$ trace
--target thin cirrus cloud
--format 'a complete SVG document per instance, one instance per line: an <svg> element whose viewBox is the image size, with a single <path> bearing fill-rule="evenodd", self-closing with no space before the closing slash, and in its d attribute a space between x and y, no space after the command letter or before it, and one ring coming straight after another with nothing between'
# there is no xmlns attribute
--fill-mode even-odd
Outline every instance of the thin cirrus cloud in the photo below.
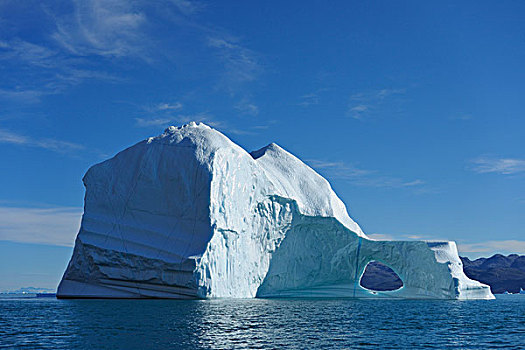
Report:
<svg viewBox="0 0 525 350"><path fill-rule="evenodd" d="M141 56L141 52L144 47L144 39L142 27L146 22L146 17L136 2L131 2L119 0L103 1L74 1L72 12L67 16L60 16L56 22L56 30L51 37L61 46L72 54L80 56L95 55L113 57L118 57L134 55Z"/></svg>
<svg viewBox="0 0 525 350"><path fill-rule="evenodd" d="M402 95L406 93L406 89L379 89L368 92L364 92L351 95L347 113L352 119L362 120L366 118L382 105L397 95Z"/></svg>
<svg viewBox="0 0 525 350"><path fill-rule="evenodd" d="M201 12L205 7L204 3L203 3L199 1L179 0L171 0L170 2L182 13L187 16L192 15L196 13Z"/></svg>
<svg viewBox="0 0 525 350"><path fill-rule="evenodd" d="M0 89L0 98L6 100L27 103L34 103L39 102L42 96L47 94L51 94L56 92L56 90L40 89L32 90L34 89L22 89L22 90L18 87L12 90L6 89Z"/></svg>
<svg viewBox="0 0 525 350"><path fill-rule="evenodd" d="M257 116L259 113L259 107L255 104L247 99L243 99L233 107L240 112L242 114L246 115Z"/></svg>
<svg viewBox="0 0 525 350"><path fill-rule="evenodd" d="M10 130L0 129L0 143L11 144L22 146L36 147L49 150L60 153L64 153L81 150L85 148L85 147L79 144L66 141L48 138L36 138L27 136L9 131Z"/></svg>
<svg viewBox="0 0 525 350"><path fill-rule="evenodd" d="M0 42L0 47L2 50L0 57L3 60L16 60L20 63L25 63L25 64L42 68L57 68L57 51L49 48L22 40L18 38L16 38L10 41L4 41Z"/></svg>
<svg viewBox="0 0 525 350"><path fill-rule="evenodd" d="M79 229L82 212L82 208L68 207L38 208L0 207L0 240L6 241L63 246L73 247L75 237Z"/></svg>
<svg viewBox="0 0 525 350"><path fill-rule="evenodd" d="M513 253L518 254L525 254L525 241L515 240L502 240L498 241L494 240L493 241L489 241L474 243L458 243L458 249L461 254L472 255L491 255L495 252L509 254Z"/></svg>
<svg viewBox="0 0 525 350"><path fill-rule="evenodd" d="M43 35L37 43L34 38L8 37L10 32L24 32L23 27L0 31L0 54L0 62L6 67L0 87L0 96L7 100L13 98L32 103L39 102L42 96L59 93L72 86L88 79L106 80L116 82L126 80L118 77L121 65L116 66L121 59L136 60L140 63L155 64L162 60L172 62L193 61L185 56L200 55L209 62L208 66L219 71L214 72L221 86L226 86L231 92L242 84L255 80L262 70L258 54L242 45L240 41L222 29L199 24L197 14L206 8L202 2L185 0L163 0L156 2L144 0L129 1L125 0L74 0L66 7L57 2L31 5L13 2L0 3L0 30L10 22L3 19L2 13L17 12L10 11L10 7L20 7L18 12L30 11L36 27L41 27ZM196 49L180 50L176 35L160 38L157 31L166 29L192 36ZM116 69L109 73L104 63L115 65ZM183 60L177 58L185 54Z"/></svg>
<svg viewBox="0 0 525 350"><path fill-rule="evenodd" d="M473 119L472 115L468 114L456 114L458 115L454 115L448 118L451 120L460 121L466 121L471 120Z"/></svg>
<svg viewBox="0 0 525 350"><path fill-rule="evenodd" d="M50 2L45 5L37 4L9 2L0 5L0 30L8 23L15 27L0 31L0 62L3 66L2 73L3 79L0 90L0 97L9 101L29 103L38 103L43 96L58 94L71 87L91 79L108 81L113 83L125 80L103 70L92 56L105 56L120 57L126 55L132 55L144 49L142 25L143 14L125 1L105 1L87 0L85 1L74 1L68 6L61 6L55 2ZM22 33L27 30L20 24L27 21L16 22L3 20L2 14L22 11L35 20L33 24L41 29L43 36L37 43L33 37L9 36L9 33Z"/></svg>
<svg viewBox="0 0 525 350"><path fill-rule="evenodd" d="M157 3L146 1L136 1L114 0L108 1L88 0L86 1L75 1L73 12L70 16L63 16L57 20L57 30L52 36L57 43L71 54L79 56L96 55L106 57L135 57L151 63L163 55L157 53L165 50L176 44L159 39L151 30L156 24L150 18L150 13L156 11L162 11L165 16L171 12L170 23L181 30L188 28L196 34L196 42L201 41L205 47L212 49L219 62L223 65L222 82L230 85L253 81L262 70L258 55L253 51L243 46L238 39L219 29L198 24L193 15L203 10L204 6L201 2L184 0L161 1ZM184 19L180 18L181 13Z"/></svg>
<svg viewBox="0 0 525 350"><path fill-rule="evenodd" d="M298 106L304 107L308 107L320 104L323 93L330 90L331 89L323 87L316 90L307 94L300 96Z"/></svg>
<svg viewBox="0 0 525 350"><path fill-rule="evenodd" d="M167 126L175 120L172 118L135 118L136 126L141 127L163 126Z"/></svg>
<svg viewBox="0 0 525 350"><path fill-rule="evenodd" d="M300 103L299 101L298 105L303 107L307 107L319 104L320 100L318 93L310 93L308 94L302 95L300 98Z"/></svg>
<svg viewBox="0 0 525 350"><path fill-rule="evenodd" d="M163 102L143 107L144 111L153 115L149 117L139 117L135 118L135 126L140 127L166 127L170 125L178 125L193 122L202 122L214 128L218 129L225 130L226 134L243 135L252 135L267 129L277 122L274 120L266 120L265 123L260 123L242 128L232 125L226 121L217 119L215 116L207 112L203 112L194 114L182 114L178 111L184 108L181 102L175 102L169 103ZM244 115L257 116L259 112L259 107L245 97L236 104L234 108Z"/></svg>
<svg viewBox="0 0 525 350"><path fill-rule="evenodd" d="M243 83L252 81L256 79L262 71L262 67L260 63L257 55L254 51L240 45L235 38L222 37L216 35L208 37L208 46L216 50L216 55L224 67L224 71L222 75L222 83L226 83L226 87L231 87Z"/></svg>
<svg viewBox="0 0 525 350"><path fill-rule="evenodd" d="M181 114L173 115L169 113L159 117L153 117L135 118L136 126L139 127L165 127L170 125L181 124L187 123L192 121L199 122L203 122L212 126L219 127L223 125L223 122L216 120L211 114L205 113L189 114ZM169 109L164 111L170 111Z"/></svg>
<svg viewBox="0 0 525 350"><path fill-rule="evenodd" d="M509 158L500 158L480 157L471 161L472 167L470 168L474 171L478 173L495 173L505 175L510 175L525 172L525 159Z"/></svg>
<svg viewBox="0 0 525 350"><path fill-rule="evenodd" d="M383 188L410 188L415 189L419 192L426 192L422 190L424 185L426 184L425 181L419 179L407 180L401 178L381 175L376 171L363 169L341 162L330 162L311 159L306 162L315 169L321 169L329 178L345 180L355 185L360 186Z"/></svg>
<svg viewBox="0 0 525 350"><path fill-rule="evenodd" d="M373 240L392 240L396 239L391 235L387 234L371 233L373 234L367 234L367 236Z"/></svg>
<svg viewBox="0 0 525 350"><path fill-rule="evenodd" d="M4 41L0 55L0 61L5 67L3 86L0 90L0 97L9 101L28 103L38 103L43 96L57 94L72 86L77 85L87 80L102 80L114 83L123 80L114 75L106 72L85 67L86 63L85 59L73 59L59 50L49 48L44 46L31 43L17 38L10 41ZM13 77L10 72L17 72Z"/></svg>
<svg viewBox="0 0 525 350"><path fill-rule="evenodd" d="M145 112L148 113L158 113L167 115L171 115L173 112L182 110L183 109L183 105L180 101L177 101L173 102L163 102L154 104L150 104L139 107Z"/></svg>
<svg viewBox="0 0 525 350"><path fill-rule="evenodd" d="M275 120L266 120L265 123L260 123L242 128L238 126L233 126L229 123L223 120L219 120L212 115L206 112L195 114L171 114L169 109L165 111L164 116L156 117L147 117L135 118L135 126L153 128L166 127L170 125L176 125L185 124L191 122L202 122L216 129L224 130L226 135L253 135L269 128L278 122ZM253 107L247 107L249 113L251 108L257 108L254 104ZM161 106L165 104L160 104L156 106ZM163 112L159 110L159 114Z"/></svg>
<svg viewBox="0 0 525 350"><path fill-rule="evenodd" d="M155 106L155 109L161 111L169 111L178 110L182 109L183 105L179 102L174 102L176 103L161 103Z"/></svg>
<svg viewBox="0 0 525 350"><path fill-rule="evenodd" d="M227 130L227 134L242 135L253 135L269 126L263 125L259 125L250 127L243 129L236 127L232 127L226 122L221 120L217 120L214 116L206 113L199 113L201 114L187 115L178 115L169 117L151 118L135 118L136 124L137 127L164 128L173 125L177 125L186 124L190 122L201 122L207 124L207 125L217 129Z"/></svg>

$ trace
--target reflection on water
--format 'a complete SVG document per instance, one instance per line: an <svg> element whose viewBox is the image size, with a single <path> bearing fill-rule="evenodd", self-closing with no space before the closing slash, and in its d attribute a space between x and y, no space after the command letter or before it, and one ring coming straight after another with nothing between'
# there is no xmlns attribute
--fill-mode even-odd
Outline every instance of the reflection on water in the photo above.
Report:
<svg viewBox="0 0 525 350"><path fill-rule="evenodd" d="M502 296L492 301L443 301L334 299L326 300L298 299L213 300L187 301L153 300L53 300L40 299L22 300L0 300L0 346L42 349L46 348L135 349L149 348L204 349L260 349L283 348L301 349L324 348L462 348L518 348L523 345L525 336L525 296Z"/></svg>

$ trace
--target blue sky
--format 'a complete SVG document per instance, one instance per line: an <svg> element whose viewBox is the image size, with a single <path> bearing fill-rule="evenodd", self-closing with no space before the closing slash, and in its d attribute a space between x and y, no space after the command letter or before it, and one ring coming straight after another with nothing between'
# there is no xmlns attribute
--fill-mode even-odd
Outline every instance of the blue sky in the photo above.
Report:
<svg viewBox="0 0 525 350"><path fill-rule="evenodd" d="M88 167L149 136L160 134L167 125L179 125L192 120L207 122L250 151L274 141L296 155L328 178L356 221L373 237L400 239L449 239L458 241L461 254L474 257L491 255L495 252L525 254L525 113L525 21L525 3L521 1L404 2L368 1L245 2L233 1L144 0L22 1L0 0L0 203L0 290L31 286L55 288L68 261L82 212L84 190L81 179Z"/></svg>

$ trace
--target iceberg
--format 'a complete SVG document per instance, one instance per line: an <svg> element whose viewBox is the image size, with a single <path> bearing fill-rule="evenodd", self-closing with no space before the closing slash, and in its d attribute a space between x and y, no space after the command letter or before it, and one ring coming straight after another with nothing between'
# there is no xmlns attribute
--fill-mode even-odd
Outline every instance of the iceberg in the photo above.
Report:
<svg viewBox="0 0 525 350"><path fill-rule="evenodd" d="M493 299L489 287L466 277L454 242L397 241L382 241L370 239L350 217L343 203L331 188L329 182L296 157L273 143L259 150L249 153L216 130L204 124L194 122L180 127L168 127L162 135L147 139L90 168L83 179L86 189L84 213L71 260L58 287L57 298L175 298L332 297L369 297L455 299ZM402 278L403 286L398 290L377 292L362 287L359 283L367 264L376 260L394 270Z"/></svg>

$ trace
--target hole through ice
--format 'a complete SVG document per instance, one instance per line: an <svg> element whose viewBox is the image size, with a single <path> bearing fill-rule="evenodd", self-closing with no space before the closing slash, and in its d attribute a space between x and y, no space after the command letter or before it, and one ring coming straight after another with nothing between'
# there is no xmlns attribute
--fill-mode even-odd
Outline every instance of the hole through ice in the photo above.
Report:
<svg viewBox="0 0 525 350"><path fill-rule="evenodd" d="M400 277L389 267L377 261L370 261L367 265L360 279L360 286L373 291L392 291L397 290L403 287L403 283Z"/></svg>

